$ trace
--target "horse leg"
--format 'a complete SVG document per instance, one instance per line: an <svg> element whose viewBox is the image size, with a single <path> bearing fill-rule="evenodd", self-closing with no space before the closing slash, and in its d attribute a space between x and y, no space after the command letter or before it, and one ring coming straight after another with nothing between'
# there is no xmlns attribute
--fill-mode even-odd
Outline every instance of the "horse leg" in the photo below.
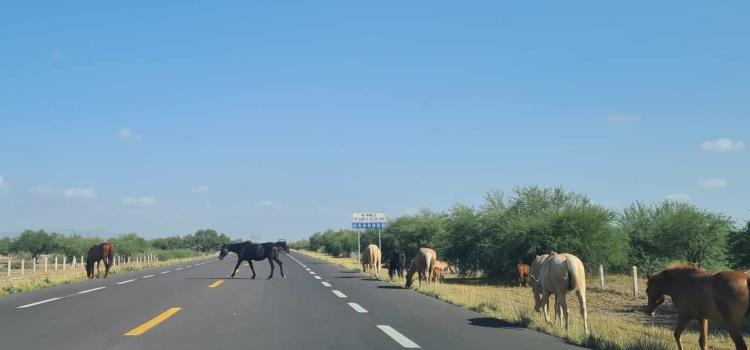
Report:
<svg viewBox="0 0 750 350"><path fill-rule="evenodd" d="M279 266L282 277L283 278L285 278L285 273L283 271L283 265L279 258L277 256L273 257L273 258Z"/></svg>
<svg viewBox="0 0 750 350"><path fill-rule="evenodd" d="M100 264L101 260L98 260L96 263L97 267L97 271L96 278L100 278Z"/></svg>
<svg viewBox="0 0 750 350"><path fill-rule="evenodd" d="M110 264L109 266L108 261L105 260L104 264L105 266L105 273L104 278L107 278L108 277L108 273L110 268Z"/></svg>
<svg viewBox="0 0 750 350"><path fill-rule="evenodd" d="M676 327L674 333L674 337L677 343L678 347L679 350L683 350L683 345L681 341L681 335L686 327L690 320L690 318L682 315L678 315L678 318Z"/></svg>
<svg viewBox="0 0 750 350"><path fill-rule="evenodd" d="M700 331L699 343L701 350L706 350L706 344L708 333L708 319L699 319Z"/></svg>
<svg viewBox="0 0 750 350"><path fill-rule="evenodd" d="M234 269L233 270L232 274L231 274L230 278L234 278L235 274L236 274L237 270L241 264L243 260L239 258Z"/></svg>
<svg viewBox="0 0 750 350"><path fill-rule="evenodd" d="M566 332L568 331L569 321L569 310L567 305L567 301L565 297L565 293L563 292L561 293L556 293L556 303L559 304L559 309L561 309L562 313L562 323Z"/></svg>
<svg viewBox="0 0 750 350"><path fill-rule="evenodd" d="M267 258L271 268L270 275L269 273L268 279L271 279L273 277L274 267L273 261L271 257L270 256Z"/></svg>
<svg viewBox="0 0 750 350"><path fill-rule="evenodd" d="M249 265L253 274L251 278L251 279L255 279L256 278L256 274L254 268L253 261L251 260L249 260Z"/></svg>
<svg viewBox="0 0 750 350"><path fill-rule="evenodd" d="M546 322L550 322L548 311L548 306L550 295L549 291L544 291L542 297L542 304L543 314Z"/></svg>
<svg viewBox="0 0 750 350"><path fill-rule="evenodd" d="M581 316L583 320L584 324L584 330L586 335L590 334L589 333L587 315L587 309L585 292L579 289L577 292L578 297Z"/></svg>

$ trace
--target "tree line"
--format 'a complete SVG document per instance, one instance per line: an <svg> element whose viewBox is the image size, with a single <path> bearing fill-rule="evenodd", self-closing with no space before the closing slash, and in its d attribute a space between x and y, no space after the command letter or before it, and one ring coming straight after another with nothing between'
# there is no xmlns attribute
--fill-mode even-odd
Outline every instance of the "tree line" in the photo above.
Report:
<svg viewBox="0 0 750 350"><path fill-rule="evenodd" d="M232 242L232 238L223 233L219 233L212 229L204 229L191 234L163 238L147 239L135 233L122 234L105 240L95 236L84 236L76 234L67 235L58 233L48 233L43 230L26 230L15 237L7 237L0 239L0 255L15 255L34 259L41 255L52 254L71 257L76 256L86 256L91 246L107 241L114 245L116 254L123 256L140 256L144 254L153 254L160 259L179 258L192 256L199 252L204 253L218 251L223 244Z"/></svg>
<svg viewBox="0 0 750 350"><path fill-rule="evenodd" d="M632 264L651 272L657 270L671 263L680 262L711 270L731 268L744 269L750 267L750 221L740 227L728 216L698 208L689 203L668 200L650 204L636 202L619 212L593 202L585 195L568 191L558 187L548 188L530 186L515 189L509 193L494 191L486 194L483 202L479 207L457 204L445 212L435 212L425 209L414 215L402 216L389 221L388 225L382 232L382 246L385 257L397 248L412 258L420 247L432 247L438 252L439 258L457 265L462 274L479 274L492 278L508 278L518 262L529 263L537 255L552 251L572 253L580 257L590 270L602 263L609 271L626 271ZM321 251L338 256L346 256L357 250L357 232L352 230L329 230L313 234L308 239L293 243L291 247ZM378 242L377 231L362 232L362 247Z"/></svg>

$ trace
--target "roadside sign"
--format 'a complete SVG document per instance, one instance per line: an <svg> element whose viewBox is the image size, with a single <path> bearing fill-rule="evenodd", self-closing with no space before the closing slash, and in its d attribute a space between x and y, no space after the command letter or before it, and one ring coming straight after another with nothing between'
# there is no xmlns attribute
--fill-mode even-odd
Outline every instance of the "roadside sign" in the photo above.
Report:
<svg viewBox="0 0 750 350"><path fill-rule="evenodd" d="M386 223L386 218L385 213L377 212L356 212L352 214L352 228L359 229L381 229L385 227Z"/></svg>

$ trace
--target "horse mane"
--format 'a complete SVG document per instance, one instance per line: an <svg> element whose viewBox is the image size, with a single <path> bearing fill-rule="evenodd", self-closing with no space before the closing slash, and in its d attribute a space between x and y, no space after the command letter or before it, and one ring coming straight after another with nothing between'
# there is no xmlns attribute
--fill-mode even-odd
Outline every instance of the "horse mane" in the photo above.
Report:
<svg viewBox="0 0 750 350"><path fill-rule="evenodd" d="M688 264L680 263L675 263L667 266L664 270L665 271L691 271L700 270L694 266Z"/></svg>

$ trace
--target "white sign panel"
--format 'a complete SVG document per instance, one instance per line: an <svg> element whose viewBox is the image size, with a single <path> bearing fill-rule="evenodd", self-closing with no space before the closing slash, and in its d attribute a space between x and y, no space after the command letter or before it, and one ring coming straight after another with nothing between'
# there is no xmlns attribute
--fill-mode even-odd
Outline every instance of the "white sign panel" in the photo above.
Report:
<svg viewBox="0 0 750 350"><path fill-rule="evenodd" d="M373 212L356 212L352 214L352 227L356 229L379 228L384 228L386 223L386 218L385 213Z"/></svg>

